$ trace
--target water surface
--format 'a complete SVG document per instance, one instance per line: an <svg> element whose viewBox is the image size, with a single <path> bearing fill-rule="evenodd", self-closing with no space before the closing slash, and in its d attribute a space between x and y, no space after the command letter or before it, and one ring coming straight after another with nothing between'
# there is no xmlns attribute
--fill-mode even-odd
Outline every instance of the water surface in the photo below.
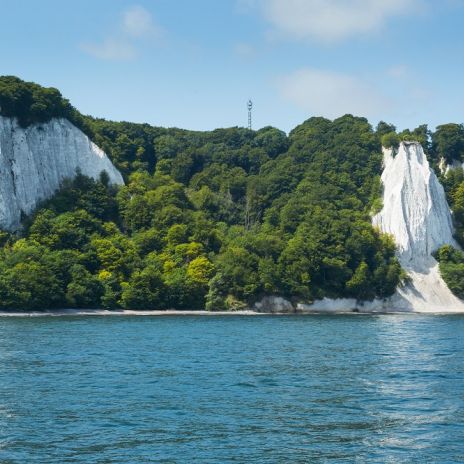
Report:
<svg viewBox="0 0 464 464"><path fill-rule="evenodd" d="M387 315L365 316L333 316L235 317L86 317L0 318L0 463L194 463L421 462L464 462L464 316Z"/></svg>

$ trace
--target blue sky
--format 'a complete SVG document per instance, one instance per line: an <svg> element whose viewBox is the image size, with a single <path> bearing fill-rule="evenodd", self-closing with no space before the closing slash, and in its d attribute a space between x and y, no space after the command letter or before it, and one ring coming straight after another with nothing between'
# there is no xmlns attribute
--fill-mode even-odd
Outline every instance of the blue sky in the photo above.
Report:
<svg viewBox="0 0 464 464"><path fill-rule="evenodd" d="M247 122L246 101L251 97L254 103L254 128L272 125L287 131L311 116L336 117L348 112L367 117L374 125L381 119L396 124L400 129L426 123L433 127L443 122L464 122L464 0L91 0L68 1L60 0L0 0L0 74L13 75L59 89L81 112L108 119L144 122L160 126L207 130L217 127L245 126Z"/></svg>

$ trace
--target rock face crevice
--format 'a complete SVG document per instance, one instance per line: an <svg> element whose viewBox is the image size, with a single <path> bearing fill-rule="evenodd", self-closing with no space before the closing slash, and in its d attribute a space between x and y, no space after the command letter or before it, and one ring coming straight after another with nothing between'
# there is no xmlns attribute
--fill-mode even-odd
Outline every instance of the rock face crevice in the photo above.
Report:
<svg viewBox="0 0 464 464"><path fill-rule="evenodd" d="M37 204L53 195L65 179L73 179L78 171L87 176L97 179L103 170L108 174L110 183L120 185L124 183L121 175L103 151L97 146L81 131L65 119L54 119L47 123L32 125L23 129L15 119L0 116L0 229L14 231L20 227L21 214L27 215L33 212Z"/></svg>

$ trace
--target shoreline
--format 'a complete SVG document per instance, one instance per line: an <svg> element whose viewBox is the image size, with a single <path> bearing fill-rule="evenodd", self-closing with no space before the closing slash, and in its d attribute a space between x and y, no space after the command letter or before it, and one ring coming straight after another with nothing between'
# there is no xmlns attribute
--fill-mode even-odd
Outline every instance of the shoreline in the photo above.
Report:
<svg viewBox="0 0 464 464"><path fill-rule="evenodd" d="M109 310L89 309L85 310L77 309L59 309L55 310L33 311L0 311L0 318L5 317L36 318L34 317L82 317L86 316L99 317L105 316L116 317L131 317L135 316L139 317L180 316L204 316L208 317L221 316L300 316L323 315L362 315L366 316L385 315L422 315L426 314L435 316L442 315L464 315L464 312L450 311L403 311L399 310L383 311L365 311L317 309L312 311L278 312L260 312L252 310L230 311L181 310Z"/></svg>
<svg viewBox="0 0 464 464"><path fill-rule="evenodd" d="M249 316L270 315L273 313L259 312L251 310L235 311L218 311L192 310L114 310L92 309L58 309L54 310L32 311L0 311L0 317L41 317L92 316L96 317L101 316L119 317L138 316L213 316L217 315L222 316L245 315Z"/></svg>

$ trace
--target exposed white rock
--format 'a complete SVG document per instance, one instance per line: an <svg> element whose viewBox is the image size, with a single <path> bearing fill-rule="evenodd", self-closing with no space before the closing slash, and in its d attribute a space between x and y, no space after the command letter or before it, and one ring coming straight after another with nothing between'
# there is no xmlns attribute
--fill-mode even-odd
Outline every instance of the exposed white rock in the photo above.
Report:
<svg viewBox="0 0 464 464"><path fill-rule="evenodd" d="M331 299L327 298L323 298L322 300L317 300L312 304L298 303L296 308L298 312L340 312L351 311L356 310L358 305L356 299L348 298Z"/></svg>
<svg viewBox="0 0 464 464"><path fill-rule="evenodd" d="M458 246L453 237L453 228L451 214L442 185L431 168L420 144L415 142L408 143L402 142L396 155L390 150L384 150L384 170L382 174L384 189L382 211L373 218L373 224L378 226L383 232L392 234L398 247L398 257L402 266L409 274L411 282L398 290L396 295L383 303L383 307L395 310L408 310L424 312L455 311L464 311L464 303L453 295L439 274L437 262L431 254L444 244Z"/></svg>
<svg viewBox="0 0 464 464"><path fill-rule="evenodd" d="M441 174L448 174L449 171L452 170L460 168L464 168L464 163L461 162L457 160L453 160L451 164L447 163L447 162L444 157L441 157L439 163L438 167L439 167Z"/></svg>
<svg viewBox="0 0 464 464"><path fill-rule="evenodd" d="M254 303L254 309L259 312L276 313L291 313L296 312L291 302L282 297L278 296L266 296L261 301Z"/></svg>
<svg viewBox="0 0 464 464"><path fill-rule="evenodd" d="M453 226L449 207L447 203L444 190L430 166L421 146L419 143L401 143L398 151L395 156L391 149L384 150L384 169L382 175L382 181L384 188L382 211L373 218L373 224L379 227L382 231L393 235L398 248L400 262L404 268L420 271L424 269L424 260L428 266L432 253L444 244L457 245L453 237Z"/></svg>
<svg viewBox="0 0 464 464"><path fill-rule="evenodd" d="M448 170L448 166L444 157L441 157L439 162L438 167L441 173L442 174L446 174Z"/></svg>
<svg viewBox="0 0 464 464"><path fill-rule="evenodd" d="M0 229L14 231L20 226L21 213L30 214L38 203L52 196L60 186L64 179L75 177L77 170L90 177L99 178L101 171L106 171L112 184L123 185L123 178L103 151L97 146L81 131L65 119L54 119L47 123L32 125L23 129L15 119L0 116Z"/></svg>

